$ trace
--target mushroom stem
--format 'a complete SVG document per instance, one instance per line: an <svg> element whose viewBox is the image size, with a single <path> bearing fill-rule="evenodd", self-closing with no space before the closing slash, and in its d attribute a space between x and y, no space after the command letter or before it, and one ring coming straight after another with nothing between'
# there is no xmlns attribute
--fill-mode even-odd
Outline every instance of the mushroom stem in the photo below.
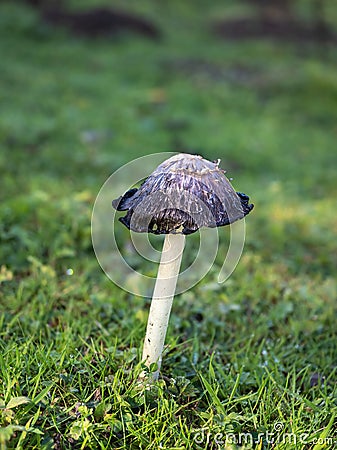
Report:
<svg viewBox="0 0 337 450"><path fill-rule="evenodd" d="M162 354L168 323L178 277L185 243L185 235L179 234L167 234L164 241L162 254L150 309L147 326L142 359L148 367L153 363L157 363L157 369L152 375L153 380L157 380L158 378L162 360Z"/></svg>

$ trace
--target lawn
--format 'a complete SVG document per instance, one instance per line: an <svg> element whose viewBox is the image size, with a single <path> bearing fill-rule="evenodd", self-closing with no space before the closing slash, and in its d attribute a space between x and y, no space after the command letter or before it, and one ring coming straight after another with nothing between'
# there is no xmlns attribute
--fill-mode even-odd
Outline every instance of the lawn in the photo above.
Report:
<svg viewBox="0 0 337 450"><path fill-rule="evenodd" d="M337 55L335 46L261 39L232 41L213 35L210 24L217 19L252 13L246 3L233 1L155 2L150 0L115 3L152 19L164 33L158 41L132 35L92 39L73 36L42 24L34 10L11 2L0 2L0 175L0 449L274 449L335 449L337 402L336 274L337 190ZM161 152L198 153L211 160L219 159L236 189L248 194L256 207L246 219L245 248L236 270L223 285L216 280L225 256L228 233L222 228L218 255L211 271L193 288L174 298L160 380L150 386L140 383L142 341L144 337L150 300L131 294L112 283L99 266L91 243L91 218L94 202L104 182L120 167L138 157ZM155 277L156 266L136 257L138 268ZM119 222L114 227L126 247L130 234ZM337 7L329 2L328 20L337 27ZM184 255L187 261L193 256L193 238ZM91 0L71 3L82 7L100 3ZM306 2L302 1L300 13L306 14ZM153 238L159 248L162 240Z"/></svg>

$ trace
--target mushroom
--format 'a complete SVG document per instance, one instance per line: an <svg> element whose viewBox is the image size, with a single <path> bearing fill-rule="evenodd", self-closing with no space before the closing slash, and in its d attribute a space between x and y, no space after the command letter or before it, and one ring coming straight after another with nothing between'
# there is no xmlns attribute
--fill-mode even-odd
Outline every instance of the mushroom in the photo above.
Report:
<svg viewBox="0 0 337 450"><path fill-rule="evenodd" d="M249 203L249 197L242 193L235 191L226 177L224 170L219 167L220 160L213 162L207 160L198 155L184 154L178 154L161 163L138 189L134 188L128 191L122 196L112 202L113 207L119 211L127 211L127 214L119 219L127 228L133 231L165 235L162 253L149 314L142 359L147 367L156 364L155 369L152 373L153 380L158 379L162 361L162 355L167 328L185 243L185 236L195 232L202 227L218 227L230 224L244 217L253 209L253 205Z"/></svg>

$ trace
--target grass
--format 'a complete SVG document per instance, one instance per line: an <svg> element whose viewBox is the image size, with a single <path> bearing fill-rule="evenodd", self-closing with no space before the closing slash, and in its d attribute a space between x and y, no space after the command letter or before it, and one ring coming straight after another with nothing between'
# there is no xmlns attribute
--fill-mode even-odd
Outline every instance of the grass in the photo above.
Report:
<svg viewBox="0 0 337 450"><path fill-rule="evenodd" d="M206 8L202 2L174 2L160 4L130 1L130 7L148 15L164 29L164 37L159 43L129 36L116 39L85 40L43 27L33 12L8 2L1 4L0 48L2 53L0 119L1 154L0 257L0 449L186 449L222 448L333 449L336 441L336 205L337 62L334 48L262 41L224 42L212 35L206 25L215 17L243 11L244 4L215 2ZM139 385L141 344L145 331L149 302L121 290L107 279L96 261L91 245L90 224L92 206L101 186L112 172L137 156L164 151L199 152L209 159L221 158L236 188L249 194L256 207L247 220L246 247L237 269L223 286L215 283L226 242L222 243L214 268L195 288L175 298L160 381L147 389ZM336 24L337 12L330 6L329 19ZM127 242L128 232L119 231Z"/></svg>

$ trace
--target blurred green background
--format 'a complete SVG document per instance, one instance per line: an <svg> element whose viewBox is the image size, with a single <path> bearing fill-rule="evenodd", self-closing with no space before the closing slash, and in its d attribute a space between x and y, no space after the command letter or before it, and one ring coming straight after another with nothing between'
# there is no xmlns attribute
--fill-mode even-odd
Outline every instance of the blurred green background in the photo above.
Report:
<svg viewBox="0 0 337 450"><path fill-rule="evenodd" d="M335 227L334 212L336 153L337 94L335 45L307 40L278 40L267 37L232 40L220 37L213 32L214 21L257 15L252 2L177 2L130 1L126 6L121 1L114 4L154 22L162 34L161 38L149 39L127 32L114 36L87 38L69 33L66 28L52 27L42 20L38 11L22 3L6 2L1 3L1 113L0 117L2 201L9 204L3 222L15 220L9 216L17 213L16 228L23 226L23 235L35 242L39 236L42 242L33 252L39 257L46 253L57 232L57 202L85 191L91 202L105 179L118 167L137 156L160 151L177 151L199 153L210 159L222 158L222 165L234 179L233 185L250 195L257 206L249 222L249 242L270 257L284 258L291 266L299 250L301 261L297 268L306 271L316 267L320 258L319 270L327 274L335 265L335 252L327 250ZM313 19L309 3L298 1L293 11L305 22ZM53 224L36 228L29 215L45 214ZM333 2L326 2L326 15L332 28L337 20ZM23 256L8 248L4 262L15 263ZM98 1L68 3L79 9L101 5Z"/></svg>

